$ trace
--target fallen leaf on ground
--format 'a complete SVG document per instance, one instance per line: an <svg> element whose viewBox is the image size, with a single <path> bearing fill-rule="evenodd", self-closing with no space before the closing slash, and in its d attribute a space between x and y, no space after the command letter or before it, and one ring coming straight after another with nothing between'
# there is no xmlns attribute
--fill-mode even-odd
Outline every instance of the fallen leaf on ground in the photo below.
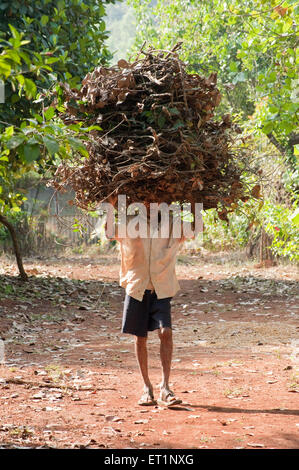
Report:
<svg viewBox="0 0 299 470"><path fill-rule="evenodd" d="M105 415L105 420L107 421L118 422L123 420L123 419L117 416L107 415L106 417Z"/></svg>
<svg viewBox="0 0 299 470"><path fill-rule="evenodd" d="M245 445L252 447L260 447L262 448L266 446L264 444L256 443L248 443Z"/></svg>

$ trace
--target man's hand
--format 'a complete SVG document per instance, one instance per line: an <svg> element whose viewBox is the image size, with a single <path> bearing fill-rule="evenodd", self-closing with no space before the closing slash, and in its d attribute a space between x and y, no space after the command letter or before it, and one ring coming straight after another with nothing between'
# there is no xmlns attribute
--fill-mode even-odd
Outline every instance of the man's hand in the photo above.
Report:
<svg viewBox="0 0 299 470"><path fill-rule="evenodd" d="M193 220L191 224L191 227L194 232L195 228L195 203L193 200L191 203L191 212L193 216Z"/></svg>
<svg viewBox="0 0 299 470"><path fill-rule="evenodd" d="M115 235L114 230L115 232L114 221L114 210L117 203L118 196L114 195L112 195L107 198L107 202L113 206L113 208L111 207L108 208L105 226L105 232L106 238L110 239L111 240L115 239Z"/></svg>
<svg viewBox="0 0 299 470"><path fill-rule="evenodd" d="M112 204L115 209L116 204L117 206L118 197L117 195L113 195L113 194L106 200L111 204Z"/></svg>

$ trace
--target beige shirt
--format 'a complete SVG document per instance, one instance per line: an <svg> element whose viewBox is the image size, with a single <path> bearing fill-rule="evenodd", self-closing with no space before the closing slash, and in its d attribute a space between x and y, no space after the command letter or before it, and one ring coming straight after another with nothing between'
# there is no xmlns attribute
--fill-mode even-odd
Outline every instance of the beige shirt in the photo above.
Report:
<svg viewBox="0 0 299 470"><path fill-rule="evenodd" d="M151 237L143 238L140 237L136 238L118 238L117 233L114 238L119 241L120 245L121 260L120 273L120 285L125 288L127 294L141 302L145 289L154 289L158 298L173 297L180 288L175 271L176 256L184 238L173 238L171 227L170 228L169 238L153 237L161 227L159 226L153 233ZM127 220L132 216L127 216Z"/></svg>

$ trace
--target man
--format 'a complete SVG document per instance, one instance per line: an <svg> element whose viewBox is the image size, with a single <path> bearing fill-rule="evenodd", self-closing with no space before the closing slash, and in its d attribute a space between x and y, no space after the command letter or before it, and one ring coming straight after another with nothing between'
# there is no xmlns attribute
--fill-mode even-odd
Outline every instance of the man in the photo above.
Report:
<svg viewBox="0 0 299 470"><path fill-rule="evenodd" d="M170 216L167 220L168 227L163 226L163 216L159 220L155 227L150 226L150 217L149 204L145 204L146 212L147 236L130 237L127 230L125 235L120 235L120 229L112 236L107 233L107 223L106 227L106 236L111 239L116 239L120 244L121 259L120 276L120 285L126 289L123 313L122 332L135 335L135 352L144 385L143 393L137 404L142 405L154 405L158 403L162 405L171 406L181 403L180 399L175 396L169 385L173 346L171 316L171 299L180 288L175 273L175 267L176 255L185 236L174 237L174 217ZM157 402L155 399L153 389L149 376L148 366L147 343L148 331L157 330L160 340L160 357L162 368L162 380L160 386L160 396ZM115 207L117 198L110 198L109 202ZM127 216L127 228L134 216ZM166 232L169 236L163 236L163 232L166 227ZM142 212L140 216L142 222Z"/></svg>

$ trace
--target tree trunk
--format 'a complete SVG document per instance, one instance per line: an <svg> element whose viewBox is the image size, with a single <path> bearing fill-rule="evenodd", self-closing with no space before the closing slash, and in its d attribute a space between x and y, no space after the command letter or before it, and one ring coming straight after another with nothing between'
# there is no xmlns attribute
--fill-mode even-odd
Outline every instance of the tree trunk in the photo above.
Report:
<svg viewBox="0 0 299 470"><path fill-rule="evenodd" d="M259 248L260 254L259 252L260 264L266 267L268 266L272 266L275 264L273 255L271 250L268 245L271 245L272 241L268 234L265 231L263 227L261 227L260 245Z"/></svg>
<svg viewBox="0 0 299 470"><path fill-rule="evenodd" d="M286 156L287 152L290 151L294 154L294 146L298 144L299 144L299 134L294 133L294 132L289 135L289 139L286 145L285 146L280 143L273 134L272 132L271 132L267 134L267 136L270 141L279 151L283 156Z"/></svg>
<svg viewBox="0 0 299 470"><path fill-rule="evenodd" d="M21 279L27 282L28 278L28 277L24 269L23 264L22 258L19 245L14 227L7 219L6 217L0 214L0 223L1 223L6 226L10 233L12 240L15 254L18 267Z"/></svg>

